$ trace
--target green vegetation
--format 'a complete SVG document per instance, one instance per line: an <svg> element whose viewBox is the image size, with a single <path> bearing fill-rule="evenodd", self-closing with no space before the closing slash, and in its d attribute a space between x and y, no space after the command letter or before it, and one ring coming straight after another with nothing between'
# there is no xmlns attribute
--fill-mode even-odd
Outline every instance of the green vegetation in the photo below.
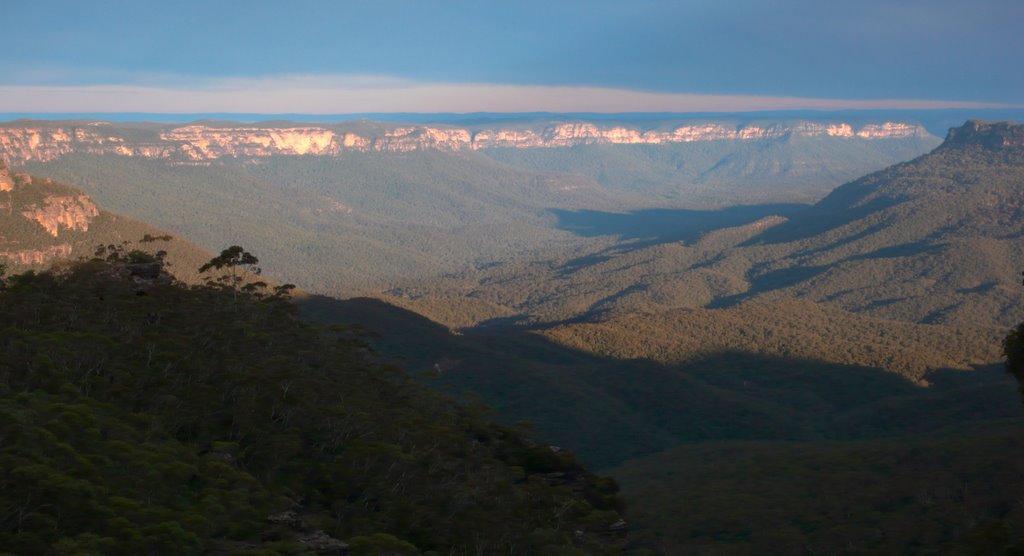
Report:
<svg viewBox="0 0 1024 556"><path fill-rule="evenodd" d="M179 279L191 283L200 281L198 266L210 257L208 253L189 241L170 235L147 224L101 210L91 217L89 209L93 203L82 191L50 179L19 174L13 181L13 190L0 193L0 261L13 272L44 268L54 262L94 257L97 245L121 248L129 243L137 242L140 249L154 249L164 252L163 263L172 268ZM24 213L48 207L52 209L45 219L56 225L55 235ZM9 175L6 166L0 161L0 180ZM67 226L67 222L75 222L75 227Z"/></svg>
<svg viewBox="0 0 1024 556"><path fill-rule="evenodd" d="M886 369L914 381L923 381L930 370L943 368L969 370L972 366L988 364L999 360L998 343L1000 329L992 327L956 327L909 323L861 316L804 300L788 300L784 302L754 301L723 309L684 309L648 315L627 314L591 322L563 324L543 331L545 335L568 346L618 358L646 358L666 363L684 362L727 350Z"/></svg>
<svg viewBox="0 0 1024 556"><path fill-rule="evenodd" d="M623 238L532 261L510 260L392 289L387 299L461 331L462 337L429 336L423 323L398 346L380 339L384 351L411 356L405 363L456 389L478 390L510 418L531 418L540 433L610 471L624 483L638 545L664 553L1002 553L1022 541L1021 487L1016 466L1021 409L1010 380L998 377L999 343L1008 323L1020 322L1024 294L1015 277L1024 255L1020 241L1024 151L968 145L948 148L850 183L807 211L680 239L670 230L660 237ZM373 328L396 330L395 321L379 315L361 319ZM479 360L491 360L487 374L471 370ZM921 388L895 377L895 373L930 387ZM951 367L974 370L966 372L935 371Z"/></svg>
<svg viewBox="0 0 1024 556"><path fill-rule="evenodd" d="M496 308L492 316L522 315L524 320L550 323L632 313L650 314L684 308L725 307L753 299L781 302L796 297L876 318L928 324L1003 328L1021 322L1024 291L1016 277L1024 258L1024 222L1019 216L1024 204L1020 183L1024 183L1024 148L994 149L975 144L957 144L867 176L840 187L816 205L781 218L765 217L727 228L706 227L701 234L681 234L698 215L678 210L679 227L652 231L652 237L624 239L616 243L598 242L591 246L530 261L509 261L504 264L463 270L441 281L412 282L389 292L393 298L452 326L471 326L470 313L454 302L447 311L424 299L470 297L477 309L483 302ZM614 229L641 227L652 215L641 212L622 216ZM600 234L599 223L587 235ZM593 221L611 220L595 213Z"/></svg>
<svg viewBox="0 0 1024 556"><path fill-rule="evenodd" d="M429 384L456 392L477 391L507 422L532 421L538 435L554 444L572 449L589 467L604 469L685 443L731 440L798 441L859 439L937 433L988 422L1020 418L1023 412L1009 375L994 366L965 371L933 371L923 376L929 387L877 368L797 357L724 350L705 353L682 362L624 359L571 348L549 336L507 325L468 330L453 336L447 328L408 311L372 299L335 300L316 297L298 300L304 316L325 322L355 322L383 334L370 340L378 350ZM871 338L866 324L863 338Z"/></svg>
<svg viewBox="0 0 1024 556"><path fill-rule="evenodd" d="M1024 397L1024 322L1023 322L1009 333L1004 340L1003 347L1007 371L1014 375L1017 379L1021 387L1022 395Z"/></svg>
<svg viewBox="0 0 1024 556"><path fill-rule="evenodd" d="M477 152L345 153L337 157L279 157L213 161L206 165L177 165L164 161L77 154L46 162L30 162L24 169L80 187L106 208L187 237L212 251L226 241L261 246L268 274L298 284L311 291L332 294L384 289L413 278L435 277L473 265L532 255L539 250L572 248L586 243L558 228L550 209L615 211L656 206L721 206L728 203L779 200L813 201L847 179L914 156L932 146L933 138L883 141L799 141L648 146L613 145L547 149L490 150ZM157 128L137 130L140 140L157 141Z"/></svg>
<svg viewBox="0 0 1024 556"><path fill-rule="evenodd" d="M988 148L968 141L849 183L806 211L783 204L701 214L694 211L620 213L632 193L610 191L615 175L536 174L468 152L215 162L205 167L173 167L160 162L78 156L45 165L142 214L173 220L172 230L194 230L208 246L224 237L267 246L276 265L267 272L324 290L375 282L389 300L435 321L375 300L300 297L297 312L268 289L236 283L229 270L256 261L234 247L209 262L229 272L196 289L124 281L123 256L15 279L0 297L4 344L13 354L0 369L12 376L4 400L28 399L8 412L44 430L20 443L67 485L84 480L96 493L89 515L110 516L121 497L157 507L151 514L125 512L136 551L158 552L162 541L211 550L293 550L302 529L347 541L354 553L508 549L512 538L521 553L615 550L620 542L612 484L588 474L552 442L624 480L636 546L673 553L934 552L1001 553L1019 542L1021 485L1014 466L1023 410L1010 377L995 365L1006 326L1021 321L1024 293L1015 277L1022 263L1024 151ZM164 494L157 486L116 480L121 464L93 463L91 476L71 462L109 453L109 430L140 445L124 452L143 462L156 451L184 464L198 481ZM72 524L52 507L30 507L44 526L34 546L102 551L103 523ZM682 153L590 148L564 151L565 161L535 161L545 172L562 163L652 157L653 177ZM86 412L104 436L62 434L54 402ZM423 384L456 393L478 392L497 414L433 394ZM202 530L181 514L202 513L205 503L224 509ZM451 272L442 280L376 280L382 270L406 275ZM627 235L621 230L657 217L668 224L647 235ZM419 379L417 384L367 354L365 342ZM743 177L739 167L726 164L703 184L715 188L721 176ZM1013 368L1020 329L1004 345ZM541 445L530 441L520 420L531 421ZM31 488L60 494L59 488L40 481ZM300 324L299 314L328 328Z"/></svg>
<svg viewBox="0 0 1024 556"><path fill-rule="evenodd" d="M520 429L493 424L485 408L458 404L409 381L401 372L380 364L349 326L315 328L296 320L293 305L277 295L233 291L233 284L185 287L161 274L154 278L140 274L139 264L159 264L159 258L117 248L111 255L42 272L10 276L0 297L0 509L0 547L17 554L310 553L309 537L348 539L355 553L370 554L379 550L537 554L615 553L621 543L613 526L619 519L614 483L585 472L568 453L533 443Z"/></svg>
<svg viewBox="0 0 1024 556"><path fill-rule="evenodd" d="M752 554L1019 554L1024 548L1024 484L1019 466L1024 454L1020 440L1024 428L1018 423L976 429L962 435L933 437L905 437L867 442L827 443L724 443L681 447L651 457L629 462L613 472L623 485L634 521L645 525L634 533L634 542L663 554L747 555Z"/></svg>
<svg viewBox="0 0 1024 556"><path fill-rule="evenodd" d="M575 177L544 176L503 165L480 155L428 152L404 154L348 154L340 158L302 157L270 157L256 164L243 160L215 160L207 166L175 166L163 161L81 155L68 156L53 162L28 164L28 169L78 186L108 210L130 215L190 239L212 251L225 242L260 246L266 274L298 284L311 291L335 293L389 285L411 276L436 276L482 260L492 260L537 249L579 243L571 234L552 228L547 208L571 208L590 204L606 210L618 204L618 199Z"/></svg>
<svg viewBox="0 0 1024 556"><path fill-rule="evenodd" d="M586 176L612 191L641 192L648 198L672 198L690 205L721 206L729 204L789 201L815 201L838 185L867 173L920 155L939 144L936 137L890 140L854 140L842 138L789 138L784 140L739 142L717 141L655 145L583 145L571 148L551 149L490 149L481 151L484 155L514 166L541 172L554 172Z"/></svg>

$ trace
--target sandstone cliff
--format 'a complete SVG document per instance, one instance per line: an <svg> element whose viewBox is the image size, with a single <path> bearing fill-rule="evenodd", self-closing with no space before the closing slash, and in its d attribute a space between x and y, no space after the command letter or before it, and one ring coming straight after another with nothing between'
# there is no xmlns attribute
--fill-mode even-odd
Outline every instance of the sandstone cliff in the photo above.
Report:
<svg viewBox="0 0 1024 556"><path fill-rule="evenodd" d="M65 258L71 255L73 247L65 238L66 232L87 232L92 221L99 215L99 210L89 197L77 191L44 179L34 179L25 174L11 175L6 165L0 162L0 263L16 266L41 266L59 258Z"/></svg>
<svg viewBox="0 0 1024 556"><path fill-rule="evenodd" d="M7 274L45 268L59 260L94 256L99 245L130 245L129 249L140 249L151 253L162 250L166 252L169 263L175 265L177 278L190 283L201 283L196 269L212 255L197 246L146 224L101 210L91 198L78 189L47 178L34 177L24 173L12 174L4 163L0 160L0 266L6 267ZM159 238L159 242L140 242L147 235L153 238Z"/></svg>
<svg viewBox="0 0 1024 556"><path fill-rule="evenodd" d="M345 152L405 152L425 150L455 151L500 148L554 148L593 144L665 144L710 141L756 141L779 140L796 137L824 137L865 140L898 139L929 136L921 125L901 122L884 122L856 126L841 122L798 121L772 124L735 124L719 122L703 122L672 126L665 129L642 129L582 122L549 124L531 127L487 127L471 129L447 126L383 126L355 131L342 124L329 126L288 126L206 125L162 126L153 133L141 135L99 121L83 125L43 124L21 126L16 122L0 127L0 156L14 163L54 160L68 154L107 154L169 160L184 163L207 161L222 157L250 158L279 155L290 156L336 156Z"/></svg>
<svg viewBox="0 0 1024 556"><path fill-rule="evenodd" d="M24 217L36 222L52 236L57 238L61 229L69 230L88 231L90 222L100 213L90 198L84 195L77 195L59 196L53 195L45 197L41 203L26 206L21 212Z"/></svg>

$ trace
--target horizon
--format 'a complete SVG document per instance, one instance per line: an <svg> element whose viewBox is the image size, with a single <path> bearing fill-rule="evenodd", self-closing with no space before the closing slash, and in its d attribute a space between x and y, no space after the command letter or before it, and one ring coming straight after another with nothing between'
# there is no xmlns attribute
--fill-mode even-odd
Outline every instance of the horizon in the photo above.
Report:
<svg viewBox="0 0 1024 556"><path fill-rule="evenodd" d="M733 3L647 1L626 5L609 1L526 2L486 7L463 2L428 5L399 0L371 6L311 0L283 13L267 2L178 3L173 12L117 0L82 5L64 0L15 5L8 9L10 49L0 52L0 105L9 113L88 112L326 114L417 112L741 112L773 110L1024 108L1024 75L1005 69L1024 66L1024 38L1015 28L1024 18L1024 5L1006 0L986 0L966 6L954 0L890 2L875 0L840 6L797 0L762 3L745 0Z"/></svg>
<svg viewBox="0 0 1024 556"><path fill-rule="evenodd" d="M1024 121L1024 109L952 109L856 110L775 110L732 112L621 112L607 113L585 112L404 112L336 114L272 113L157 113L135 112L25 113L0 113L0 123L7 124L18 122L102 122L114 124L151 124L228 123L248 125L279 123L334 125L364 121L373 123L463 126L567 120L626 125L641 125L646 122L729 120L744 122L775 119L847 120L851 123L875 122L886 119L913 122L924 126L931 134L942 137L952 128L959 127L969 120L1019 123Z"/></svg>

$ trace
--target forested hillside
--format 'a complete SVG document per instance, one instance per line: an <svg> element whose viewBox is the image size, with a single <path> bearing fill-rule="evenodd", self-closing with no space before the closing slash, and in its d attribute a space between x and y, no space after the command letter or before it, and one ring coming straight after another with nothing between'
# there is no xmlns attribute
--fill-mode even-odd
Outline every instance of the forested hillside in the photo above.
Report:
<svg viewBox="0 0 1024 556"><path fill-rule="evenodd" d="M161 227L214 251L226 243L260 246L269 273L313 291L332 295L376 292L405 282L521 258L536 259L543 253L562 253L591 243L563 226L561 215L580 210L607 212L655 207L720 207L739 202L813 202L845 180L918 155L938 141L915 123L895 123L893 130L874 120L848 124L830 119L670 119L665 120L606 122L532 120L467 124L466 128L357 121L321 126L276 122L249 124L205 121L183 126L150 123L70 122L10 122L0 125L0 158L8 157L30 173L47 176L82 189L107 209Z"/></svg>
<svg viewBox="0 0 1024 556"><path fill-rule="evenodd" d="M964 125L957 138L931 153L843 185L814 206L803 208L784 205L710 211L640 211L633 213L568 213L563 219L582 235L599 239L618 236L618 243L595 243L591 248L542 259L465 270L441 282L412 283L389 293L413 307L437 297L464 296L546 322L611 313L652 312L681 308L730 306L753 298L779 300L796 297L824 303L855 313L880 318L931 324L1008 326L1021 321L1024 292L1016 277L1024 262L1024 146L990 141L1000 133L997 127L973 122ZM458 314L457 302L447 313L433 313L436 318L460 327L473 324ZM646 230L643 236L625 232L630 229Z"/></svg>
<svg viewBox="0 0 1024 556"><path fill-rule="evenodd" d="M0 486L0 548L16 554L340 554L387 554L454 553L580 554L619 553L625 533L613 482L587 473L569 454L532 441L520 429L493 424L486 408L460 404L409 381L399 370L382 365L349 326L315 327L298 321L292 304L278 294L251 295L228 286L184 286L163 275L140 279L134 265L159 263L157 256L120 250L102 258L5 278L0 298Z"/></svg>
<svg viewBox="0 0 1024 556"><path fill-rule="evenodd" d="M133 243L144 240L153 247L152 251L165 251L164 263L175 268L178 278L191 282L200 280L196 269L211 256L194 244L147 224L111 213L98 207L91 198L79 190L48 178L19 173L12 174L4 163L0 160L0 262L10 272L45 268L52 263L94 256L98 245L123 247L126 242Z"/></svg>
<svg viewBox="0 0 1024 556"><path fill-rule="evenodd" d="M621 358L650 358L667 363L683 362L730 350L792 358L883 368L915 381L925 381L928 371L943 368L969 370L975 365L983 365L1000 359L999 345L1003 334L1000 328L926 325L866 317L804 300L791 300L784 302L753 301L724 309L681 309L649 315L625 315L592 322L567 324L544 330L544 334L567 345Z"/></svg>
<svg viewBox="0 0 1024 556"><path fill-rule="evenodd" d="M717 553L738 554L857 551L891 553L1001 553L1020 541L1020 471L1008 446L1020 428L1021 406L1002 370L1002 339L1024 316L1024 289L1018 279L1024 264L1024 154L1018 125L968 122L932 153L848 183L811 207L780 205L706 211L567 212L559 215L566 228L593 242L587 247L537 260L517 260L456 273L441 281L416 281L388 291L386 299L460 330L468 341L497 345L501 336L542 337L597 359L591 368L559 358L557 348L545 346L545 364L575 365L579 382L560 390L578 392L593 422L605 411L645 422L629 434L630 422L606 425L601 440L631 434L630 452L607 450L596 453L603 465L630 457L611 471L626 484L626 497L639 517L636 542L663 554ZM544 430L558 435L565 411L516 391L511 384L460 372L455 349L434 348L445 381L476 388L513 415L533 406ZM575 374L547 372L535 381L567 384ZM564 442L601 444L585 434ZM572 429L599 430L588 423Z"/></svg>
<svg viewBox="0 0 1024 556"><path fill-rule="evenodd" d="M159 161L110 156L70 155L52 163L26 165L31 171L82 187L107 209L136 217L216 250L224 242L260 246L269 274L319 292L335 292L387 286L413 276L435 276L474 264L544 248L560 248L580 243L572 234L553 228L547 209L592 205L607 209L616 205L616 196L602 191L591 181L575 176L537 174L500 164L477 154L426 152L402 154L355 153L342 158L306 158L268 157L257 164L234 160L214 161L208 166L178 166Z"/></svg>
<svg viewBox="0 0 1024 556"><path fill-rule="evenodd" d="M669 208L616 213L618 195L595 179L537 174L471 153L412 153L381 167L378 152L311 161L285 157L175 168L159 161L67 155L55 167L137 209L185 223L192 213L209 243L225 225L290 255L282 262L259 251L272 278L367 280L382 268L454 269L441 280L388 280L382 298L340 300L302 293L294 306L278 296L253 297L229 287L186 287L136 273L128 266L161 262L132 248L161 249L165 242L127 244L107 239L101 257L10 279L0 299L6 362L5 421L13 436L3 490L12 492L5 533L21 552L158 552L169 545L216 553L265 550L298 554L320 542L368 554L379 550L540 554L615 553L627 545L614 484L589 473L571 457L626 479L632 547L671 555L718 548L739 553L803 550L939 551L1017 543L1014 468L998 468L1001 490L977 462L997 457L1023 414L1012 380L1000 367L1005 324L1020 322L1021 157L1016 145L993 142L1001 130L971 123L956 139L931 154L847 184L816 205L772 204L702 210ZM42 248L75 238L74 256L91 257L106 214L75 189L39 178L12 177L5 226ZM474 391L497 412L454 402L437 390L458 396ZM67 519L65 507L34 502L33 491L74 505L81 521ZM878 537L879 524L913 519L920 527ZM861 481L878 486L850 499L842 491ZM328 255L340 249L367 262L363 268ZM194 261L169 267L192 273L210 255ZM949 461L953 475L925 461ZM497 249L516 256L486 260Z"/></svg>
<svg viewBox="0 0 1024 556"><path fill-rule="evenodd" d="M635 540L663 554L717 554L728 555L820 553L885 554L1018 554L1024 547L1024 510L1020 503L1024 488L1020 465L1022 454L1020 437L1024 430L1018 422L987 425L958 435L903 437L869 442L823 443L723 443L681 447L650 458L627 463L613 472L621 482L634 511L632 517L645 526Z"/></svg>
<svg viewBox="0 0 1024 556"><path fill-rule="evenodd" d="M641 192L649 198L670 198L694 206L722 206L740 203L815 201L838 184L861 176L866 172L915 157L938 144L938 137L922 136L891 140L851 140L827 137L789 137L776 141L756 141L739 144L727 141L692 142L669 145L582 145L567 149L490 149L481 151L484 155L509 164L538 171L567 173L589 177L612 191Z"/></svg>
<svg viewBox="0 0 1024 556"><path fill-rule="evenodd" d="M998 366L970 366L968 370L933 370L904 377L877 367L829 361L827 356L802 357L800 353L776 354L728 347L683 359L622 358L616 350L632 350L631 344L609 345L609 354L595 354L593 349L573 349L557 337L511 326L484 327L453 335L447 328L411 312L371 299L334 300L315 297L298 300L303 315L321 322L355 322L381 334L370 342L425 383L457 392L477 391L508 421L531 420L538 434L559 446L571 447L585 462L600 470L685 443L731 440L793 441L841 440L938 433L989 422L1020 418L1024 413L1010 377ZM949 332L928 338L938 353L930 354L912 349L913 336L890 340L909 344L902 349L909 362L938 361L952 351L939 340L969 342ZM879 357L887 352L868 343L849 357L875 350ZM817 337L833 351L834 336L825 330ZM867 343L888 332L884 329L860 336ZM667 329L658 341L671 342L672 329ZM856 346L852 339L839 346Z"/></svg>

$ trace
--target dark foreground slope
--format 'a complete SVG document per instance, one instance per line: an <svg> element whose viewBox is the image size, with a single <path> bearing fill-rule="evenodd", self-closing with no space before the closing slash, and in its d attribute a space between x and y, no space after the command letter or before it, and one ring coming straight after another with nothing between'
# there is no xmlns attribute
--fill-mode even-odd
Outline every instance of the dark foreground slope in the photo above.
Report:
<svg viewBox="0 0 1024 556"><path fill-rule="evenodd" d="M625 360L569 349L535 333L507 326L452 333L436 323L376 300L360 299L337 301L313 298L301 302L307 316L357 322L384 333L373 342L427 382L444 387L478 392L508 420L533 420L538 434L579 454L588 463L605 469L621 483L630 514L632 545L664 554L938 553L995 554L1021 539L1017 532L1024 518L1018 500L1024 497L1024 470L1017 441L1024 422L1013 379L999 368L929 373L927 388L877 368L724 351L682 364L664 364L642 359Z"/></svg>
<svg viewBox="0 0 1024 556"><path fill-rule="evenodd" d="M723 443L679 447L654 457L628 463L612 471L623 486L633 519L645 526L635 534L635 542L672 555L704 554L727 555L776 554L905 554L1014 555L1024 550L1024 475L1021 464L1024 452L1020 439L1024 428L1019 424L990 425L952 436L904 438L838 443Z"/></svg>
<svg viewBox="0 0 1024 556"><path fill-rule="evenodd" d="M326 322L355 322L382 334L370 340L379 349L424 381L439 387L478 393L508 421L529 420L543 438L574 451L587 464L601 470L684 444L730 441L839 441L941 434L1022 418L1023 413L1010 376L992 365L968 371L937 371L926 374L927 387L868 364L837 364L813 357L766 355L725 348L679 364L638 358L625 359L574 349L532 330L513 327L481 328L457 334L414 313L371 299L336 300L314 297L298 301L304 316Z"/></svg>
<svg viewBox="0 0 1024 556"><path fill-rule="evenodd" d="M484 409L459 405L407 380L401 372L382 365L345 327L316 328L297 321L291 303L271 297L261 299L209 287L184 287L162 278L140 281L118 257L75 264L61 271L12 276L0 292L0 511L0 547L15 554L336 554L342 539L355 554L478 553L543 554L595 554L619 552L621 533L613 483L586 473L568 454L534 443L516 429L491 424Z"/></svg>

